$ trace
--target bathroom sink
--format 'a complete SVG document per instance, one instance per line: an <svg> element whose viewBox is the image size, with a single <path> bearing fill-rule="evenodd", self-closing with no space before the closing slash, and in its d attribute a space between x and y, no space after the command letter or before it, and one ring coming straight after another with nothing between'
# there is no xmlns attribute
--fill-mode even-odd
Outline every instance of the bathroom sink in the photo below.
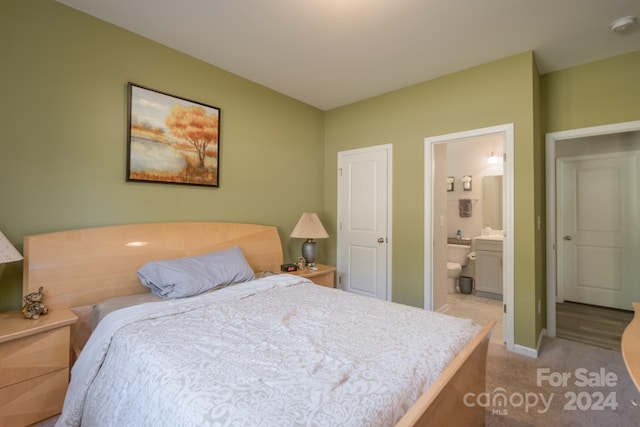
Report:
<svg viewBox="0 0 640 427"><path fill-rule="evenodd" d="M447 239L447 243L450 244L455 244L469 246L471 245L472 238L461 238L459 239L454 237L450 237L448 238Z"/></svg>
<svg viewBox="0 0 640 427"><path fill-rule="evenodd" d="M502 241L504 237L502 234L492 234L490 235L485 235L477 236L476 239L479 240L491 240L496 241L494 240Z"/></svg>
<svg viewBox="0 0 640 427"><path fill-rule="evenodd" d="M478 236L474 238L476 251L493 251L502 252L503 240L504 238L502 233L495 233L482 236Z"/></svg>

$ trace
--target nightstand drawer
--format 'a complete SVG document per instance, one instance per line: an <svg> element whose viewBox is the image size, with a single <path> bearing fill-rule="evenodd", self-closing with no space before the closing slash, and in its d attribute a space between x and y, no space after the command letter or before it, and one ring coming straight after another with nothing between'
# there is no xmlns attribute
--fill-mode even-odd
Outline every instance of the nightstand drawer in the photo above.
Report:
<svg viewBox="0 0 640 427"><path fill-rule="evenodd" d="M4 387L43 375L61 369L68 368L69 359L70 337L69 325L57 329L44 332L0 344L0 387ZM0 402L5 402L4 397Z"/></svg>
<svg viewBox="0 0 640 427"><path fill-rule="evenodd" d="M69 377L69 369L66 368L0 389L0 427L26 426L50 417L59 413L63 405Z"/></svg>
<svg viewBox="0 0 640 427"><path fill-rule="evenodd" d="M316 270L299 270L289 273L295 275L299 276L304 277L314 282L315 284L327 287L334 287L335 274L336 268L326 265L320 264L316 264Z"/></svg>
<svg viewBox="0 0 640 427"><path fill-rule="evenodd" d="M320 275L311 277L307 277L316 284L319 285L333 288L334 286L334 272L333 271Z"/></svg>

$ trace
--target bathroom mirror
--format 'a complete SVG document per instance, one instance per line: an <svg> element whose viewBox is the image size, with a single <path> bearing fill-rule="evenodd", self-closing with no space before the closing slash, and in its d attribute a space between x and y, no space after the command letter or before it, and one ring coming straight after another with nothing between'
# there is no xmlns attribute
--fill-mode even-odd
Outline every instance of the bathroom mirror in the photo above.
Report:
<svg viewBox="0 0 640 427"><path fill-rule="evenodd" d="M483 223L483 227L488 224L493 230L503 230L503 225L502 217L503 211L503 197L502 186L503 176L484 176L482 179L482 201Z"/></svg>

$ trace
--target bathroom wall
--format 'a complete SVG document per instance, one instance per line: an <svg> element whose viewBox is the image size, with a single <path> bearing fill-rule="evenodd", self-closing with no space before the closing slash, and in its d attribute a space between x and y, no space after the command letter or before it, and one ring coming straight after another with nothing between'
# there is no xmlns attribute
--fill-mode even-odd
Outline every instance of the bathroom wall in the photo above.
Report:
<svg viewBox="0 0 640 427"><path fill-rule="evenodd" d="M453 191L446 191L446 208L447 214L446 223L447 237L456 237L457 230L461 230L463 238L472 238L481 234L484 223L483 216L482 177L487 176L503 175L503 166L502 162L492 165L488 164L488 159L491 154L500 156L504 152L502 135L489 135L484 137L467 138L446 143L446 157L447 171L446 176L454 179ZM471 199L472 208L470 217L461 218L459 214L459 199ZM461 275L475 277L475 262L471 261L463 267ZM462 177L469 174L472 178L470 191L463 190ZM436 285L437 289L446 289L446 277Z"/></svg>
<svg viewBox="0 0 640 427"><path fill-rule="evenodd" d="M503 175L503 169L502 161L493 165L488 164L488 157L493 153L499 156L503 153L503 143L501 135L488 135L490 136L459 140L447 143L447 177L454 177L454 191L447 191L447 237L455 237L457 230L461 230L463 238L471 238L481 234L484 223L482 215L482 178L486 176ZM471 199L472 209L470 217L461 218L459 214L459 199ZM466 175L472 176L471 191L463 191L461 178Z"/></svg>

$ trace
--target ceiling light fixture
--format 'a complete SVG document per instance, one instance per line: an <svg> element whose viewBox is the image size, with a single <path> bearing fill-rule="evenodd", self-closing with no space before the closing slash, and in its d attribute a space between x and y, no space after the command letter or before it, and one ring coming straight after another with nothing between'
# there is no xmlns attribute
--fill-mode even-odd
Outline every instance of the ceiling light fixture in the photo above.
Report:
<svg viewBox="0 0 640 427"><path fill-rule="evenodd" d="M617 19L610 24L610 31L615 33L622 34L626 33L632 27L636 25L637 19L635 16L628 16Z"/></svg>

